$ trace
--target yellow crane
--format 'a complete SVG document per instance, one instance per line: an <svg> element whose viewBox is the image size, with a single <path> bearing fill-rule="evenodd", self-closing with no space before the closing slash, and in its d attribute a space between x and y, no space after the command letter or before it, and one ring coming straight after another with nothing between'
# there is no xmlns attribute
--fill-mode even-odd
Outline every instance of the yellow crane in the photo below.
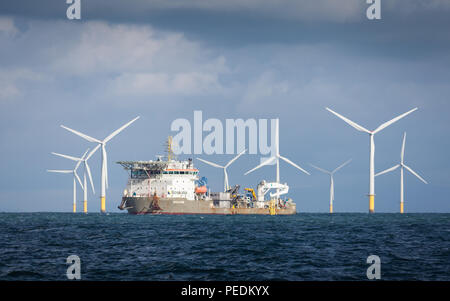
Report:
<svg viewBox="0 0 450 301"><path fill-rule="evenodd" d="M253 188L245 188L245 190L251 193L254 201L257 201L256 195Z"/></svg>

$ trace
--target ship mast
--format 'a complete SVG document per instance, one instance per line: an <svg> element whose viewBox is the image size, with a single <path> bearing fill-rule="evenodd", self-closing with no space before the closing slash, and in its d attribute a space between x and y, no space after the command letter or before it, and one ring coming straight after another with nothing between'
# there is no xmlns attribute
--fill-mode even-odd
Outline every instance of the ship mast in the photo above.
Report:
<svg viewBox="0 0 450 301"><path fill-rule="evenodd" d="M166 149L167 155L167 161L170 161L175 158L172 147L172 136L168 136L167 143L166 142L167 151Z"/></svg>

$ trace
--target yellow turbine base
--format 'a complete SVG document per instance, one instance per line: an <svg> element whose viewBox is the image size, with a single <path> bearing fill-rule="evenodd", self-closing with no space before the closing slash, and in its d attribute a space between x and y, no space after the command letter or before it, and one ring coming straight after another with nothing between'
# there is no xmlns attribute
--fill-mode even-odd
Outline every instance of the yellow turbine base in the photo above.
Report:
<svg viewBox="0 0 450 301"><path fill-rule="evenodd" d="M76 204L73 204L73 213L76 213Z"/></svg>
<svg viewBox="0 0 450 301"><path fill-rule="evenodd" d="M271 200L269 206L269 211L270 215L276 215L276 200Z"/></svg>
<svg viewBox="0 0 450 301"><path fill-rule="evenodd" d="M105 199L105 198L103 195L101 198L101 212L104 213L106 212Z"/></svg>
<svg viewBox="0 0 450 301"><path fill-rule="evenodd" d="M330 213L333 213L333 204L330 204Z"/></svg>
<svg viewBox="0 0 450 301"><path fill-rule="evenodd" d="M87 200L84 200L83 205L83 209L84 213L87 213Z"/></svg>
<svg viewBox="0 0 450 301"><path fill-rule="evenodd" d="M404 211L404 204L402 201L400 204L400 213L402 213L403 215Z"/></svg>
<svg viewBox="0 0 450 301"><path fill-rule="evenodd" d="M374 203L375 195L369 195L369 213L374 213Z"/></svg>

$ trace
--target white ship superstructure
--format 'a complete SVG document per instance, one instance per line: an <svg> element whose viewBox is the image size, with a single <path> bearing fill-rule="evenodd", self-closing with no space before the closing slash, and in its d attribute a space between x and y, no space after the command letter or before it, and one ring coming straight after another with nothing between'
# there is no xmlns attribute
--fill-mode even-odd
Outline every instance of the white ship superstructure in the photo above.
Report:
<svg viewBox="0 0 450 301"><path fill-rule="evenodd" d="M156 196L162 198L181 198L189 200L196 200L196 182L198 179L198 169L195 168L191 159L183 161L172 160L168 161L164 161L159 158L158 160L150 161L119 162L125 169L130 171L130 176L124 192L124 197L151 197Z"/></svg>

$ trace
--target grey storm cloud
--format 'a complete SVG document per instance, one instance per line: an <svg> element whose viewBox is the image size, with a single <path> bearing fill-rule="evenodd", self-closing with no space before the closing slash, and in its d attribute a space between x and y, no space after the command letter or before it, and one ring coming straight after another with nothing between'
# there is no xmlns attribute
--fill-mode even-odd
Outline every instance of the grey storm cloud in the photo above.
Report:
<svg viewBox="0 0 450 301"><path fill-rule="evenodd" d="M228 72L224 56L212 54L197 42L188 40L180 33L162 32L147 25L129 25L109 24L97 21L74 24L61 21L30 21L27 30L21 31L15 27L13 17L0 17L0 37L3 47L2 67L0 67L0 101L24 95L24 81L40 81L48 79L54 82L59 78L95 78L98 84L107 88L108 96L121 95L186 95L202 93L222 88L218 78L221 73ZM24 44L31 46L34 50L30 58L30 52L22 48ZM70 32L70 40L65 39L67 32Z"/></svg>
<svg viewBox="0 0 450 301"><path fill-rule="evenodd" d="M145 16L172 11L190 13L200 12L230 14L243 14L252 18L257 17L309 21L353 22L363 20L365 11L369 5L365 0L235 0L224 1L220 0L134 0L130 1L112 0L81 0L83 15L89 18L131 20L145 20ZM1 1L0 6L0 13L5 14L20 15L29 17L46 18L65 18L66 1L44 0L15 0L13 1ZM396 15L418 15L429 12L444 13L450 10L449 0L418 0L414 1L404 0L382 0L382 7L385 12Z"/></svg>
<svg viewBox="0 0 450 301"><path fill-rule="evenodd" d="M82 21L103 21L111 23L120 23L149 24L159 29L180 32L195 39L207 40L208 44L223 47L236 47L250 45L256 43L317 43L328 42L346 44L350 46L366 47L365 52L376 51L382 55L383 51L380 46L390 43L399 48L395 51L384 52L385 55L408 56L420 55L429 48L437 50L450 43L450 38L447 30L450 26L450 2L446 0L382 0L382 20L373 23L366 19L366 10L369 5L363 0L231 0L227 1L215 0L156 0L150 1L138 0L132 1L110 0L82 0ZM0 15L14 16L19 29L24 30L28 19L58 20L68 22L66 15L67 5L64 0L17 0L0 2ZM413 45L418 40L425 42L420 45Z"/></svg>

